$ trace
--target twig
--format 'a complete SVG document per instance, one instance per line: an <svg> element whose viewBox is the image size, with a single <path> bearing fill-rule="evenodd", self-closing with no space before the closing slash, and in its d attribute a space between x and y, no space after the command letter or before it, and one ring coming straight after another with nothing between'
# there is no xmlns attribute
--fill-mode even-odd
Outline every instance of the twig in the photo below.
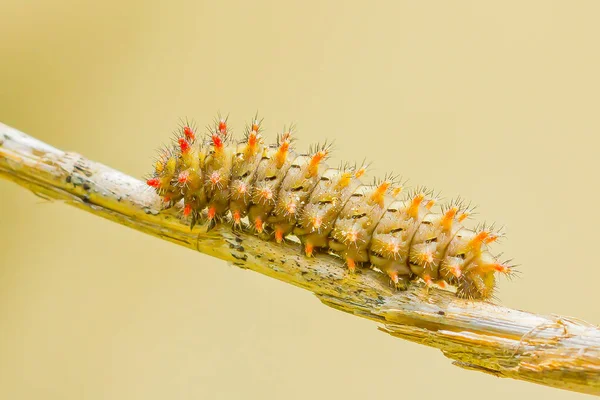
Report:
<svg viewBox="0 0 600 400"><path fill-rule="evenodd" d="M250 269L311 291L325 304L345 312L376 321L384 325L380 329L394 336L438 348L458 366L503 377L523 380L578 392L600 395L600 327L568 317L538 315L511 309L486 302L462 300L443 290L427 289L416 284L407 291L395 293L372 271L366 270L350 276L336 257L322 254L310 259L302 256L296 243L278 244L264 241L246 232L233 232L227 224L219 225L208 232L202 226L191 231L174 212L160 212L160 199L139 180L73 153L63 152L5 125L0 124L0 176L13 181L45 198L59 200L105 218L175 243L230 262L242 268Z"/></svg>

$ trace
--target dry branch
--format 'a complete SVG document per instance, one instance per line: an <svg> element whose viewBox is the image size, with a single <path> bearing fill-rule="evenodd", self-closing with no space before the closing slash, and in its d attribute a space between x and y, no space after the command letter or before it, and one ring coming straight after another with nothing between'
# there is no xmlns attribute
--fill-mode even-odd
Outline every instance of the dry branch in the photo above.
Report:
<svg viewBox="0 0 600 400"><path fill-rule="evenodd" d="M5 125L0 124L0 176L13 181L45 198L59 200L92 213L152 235L230 262L242 268L250 269L311 291L326 305L383 324L382 330L394 336L438 348L458 366L503 377L523 380L578 392L600 395L600 327L568 317L537 315L484 302L462 300L443 290L428 290L418 285L412 285L408 291L393 293L372 270L349 276L336 257L325 255L310 259L303 256L295 243L278 244L266 242L246 233L232 231L229 226L221 225L208 232L201 226L192 231L172 212L158 212L161 200L139 180L73 153L63 152Z"/></svg>

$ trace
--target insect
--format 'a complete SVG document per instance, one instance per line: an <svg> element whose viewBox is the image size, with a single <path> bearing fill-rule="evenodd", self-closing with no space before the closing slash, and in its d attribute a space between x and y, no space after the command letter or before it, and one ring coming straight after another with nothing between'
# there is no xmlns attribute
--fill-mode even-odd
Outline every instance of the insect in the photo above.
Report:
<svg viewBox="0 0 600 400"><path fill-rule="evenodd" d="M497 274L513 276L515 267L508 261L501 262L490 250L490 245L503 236L499 229L483 224L471 230L462 224L474 210L460 198L438 205L438 196L423 186L405 192L404 184L397 176L389 175L367 182L363 179L368 165L342 164L336 167L327 167L331 144L312 145L306 153L294 150L294 126L278 134L274 144L264 144L261 123L257 116L246 126L244 138L237 140L231 135L228 119L219 117L207 128L208 134L199 137L195 123L182 122L175 132L173 143L160 150L152 174L146 181L163 199L165 209L183 203L182 218L192 226L201 221L206 222L209 229L218 223L231 223L235 229L251 230L265 240L281 242L292 234L299 240L306 256L311 257L317 252L333 253L343 259L350 274L358 268L371 268L381 272L397 289L405 289L412 280L421 279L429 286L455 286L457 296L472 299L486 299L493 296Z"/></svg>

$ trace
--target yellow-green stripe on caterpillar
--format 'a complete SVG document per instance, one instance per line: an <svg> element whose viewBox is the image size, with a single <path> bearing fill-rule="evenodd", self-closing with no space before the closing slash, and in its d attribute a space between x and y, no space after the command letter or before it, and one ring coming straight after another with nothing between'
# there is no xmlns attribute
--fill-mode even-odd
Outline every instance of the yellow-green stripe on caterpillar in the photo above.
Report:
<svg viewBox="0 0 600 400"><path fill-rule="evenodd" d="M402 182L390 175L367 184L361 181L367 167L345 164L333 169L325 165L331 149L328 144L311 147L307 153L296 153L292 144L293 128L285 129L272 145L264 145L261 133L261 121L256 116L247 127L244 138L236 142L230 133L227 119L218 117L210 128L207 137L199 138L194 124L182 123L175 133L175 143L161 150L152 174L146 182L164 199L165 209L183 201L183 218L188 219L192 227L200 220L207 222L209 229L217 223L231 222L236 229L250 229L266 240L283 241L286 236L295 235L303 245L305 255L309 257L316 251L328 252L343 258L351 274L357 267L369 267L383 272L396 288L404 289L411 280L421 279L428 285L453 285L459 298L486 299L493 295L497 274L512 275L515 267L501 261L490 252L489 246L502 235L492 227L482 225L474 229L465 228L462 223L473 210L459 199L438 206L436 195L424 188L417 188L404 194Z"/></svg>

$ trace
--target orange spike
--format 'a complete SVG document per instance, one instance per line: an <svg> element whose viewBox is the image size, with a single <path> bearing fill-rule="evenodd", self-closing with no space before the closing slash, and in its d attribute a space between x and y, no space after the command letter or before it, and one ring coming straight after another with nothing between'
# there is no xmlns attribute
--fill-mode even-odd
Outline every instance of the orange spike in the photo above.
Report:
<svg viewBox="0 0 600 400"><path fill-rule="evenodd" d="M227 124L225 120L223 119L222 118L219 122L218 128L220 133L224 135L228 134L227 133Z"/></svg>
<svg viewBox="0 0 600 400"><path fill-rule="evenodd" d="M458 221L461 222L462 222L470 216L471 215L467 212L462 213L458 218Z"/></svg>
<svg viewBox="0 0 600 400"><path fill-rule="evenodd" d="M365 174L366 170L367 169L363 167L361 168L354 173L356 179L357 177L357 179L361 177Z"/></svg>
<svg viewBox="0 0 600 400"><path fill-rule="evenodd" d="M190 151L190 146L186 139L184 138L179 138L178 141L180 148L182 153L185 154Z"/></svg>
<svg viewBox="0 0 600 400"><path fill-rule="evenodd" d="M164 196L163 198L163 202L165 203L169 203L171 201L171 197L167 195L168 196Z"/></svg>
<svg viewBox="0 0 600 400"><path fill-rule="evenodd" d="M392 196L395 197L396 197L402 192L403 188L404 187L400 186L395 188L394 188L392 192Z"/></svg>
<svg viewBox="0 0 600 400"><path fill-rule="evenodd" d="M447 286L445 281L441 280L440 280L436 282L439 287L443 289Z"/></svg>
<svg viewBox="0 0 600 400"><path fill-rule="evenodd" d="M392 282L395 284L398 284L399 280L399 277L397 271L395 271L391 270L393 271L388 271L387 274Z"/></svg>
<svg viewBox="0 0 600 400"><path fill-rule="evenodd" d="M489 235L489 231L480 231L474 238L470 240L469 245L470 248L479 250L481 247L482 243L484 243L485 239L487 239Z"/></svg>
<svg viewBox="0 0 600 400"><path fill-rule="evenodd" d="M157 188L160 186L160 180L157 178L151 178L146 181L147 185L152 187Z"/></svg>
<svg viewBox="0 0 600 400"><path fill-rule="evenodd" d="M248 136L248 142L247 140L248 149L252 154L256 151L258 143L259 143L259 136L257 132L253 130Z"/></svg>
<svg viewBox="0 0 600 400"><path fill-rule="evenodd" d="M263 222L260 217L257 217L254 222L255 229L256 229L258 233L262 233L263 231Z"/></svg>
<svg viewBox="0 0 600 400"><path fill-rule="evenodd" d="M346 187L350 184L352 176L353 175L349 172L344 172L340 178L336 186L337 189L342 189Z"/></svg>
<svg viewBox="0 0 600 400"><path fill-rule="evenodd" d="M431 276L427 274L422 277L422 278L425 282L428 287L432 285L433 282Z"/></svg>
<svg viewBox="0 0 600 400"><path fill-rule="evenodd" d="M187 203L186 203L183 210L183 214L185 217L189 216L192 210L192 208L191 204Z"/></svg>
<svg viewBox="0 0 600 400"><path fill-rule="evenodd" d="M356 264L354 260L350 258L346 258L346 262L349 270L351 273L355 272L356 268Z"/></svg>
<svg viewBox="0 0 600 400"><path fill-rule="evenodd" d="M383 202L385 195L385 194L390 186L391 183L388 181L384 181L375 189L370 198L371 202L378 204L383 207Z"/></svg>
<svg viewBox="0 0 600 400"><path fill-rule="evenodd" d="M420 205L424 199L425 195L421 193L417 195L412 199L411 204L407 212L407 214L411 217L415 219L418 218L419 211L419 207Z"/></svg>
<svg viewBox="0 0 600 400"><path fill-rule="evenodd" d="M305 245L305 253L307 257L312 257L313 255L314 247L311 243L307 242Z"/></svg>
<svg viewBox="0 0 600 400"><path fill-rule="evenodd" d="M485 244L489 244L494 242L498 240L500 236L495 234L490 233L490 234L484 241Z"/></svg>
<svg viewBox="0 0 600 400"><path fill-rule="evenodd" d="M453 221L455 216L458 211L458 207L452 207L445 213L441 221L441 225L444 230L446 231L450 231L452 227Z"/></svg>
<svg viewBox="0 0 600 400"><path fill-rule="evenodd" d="M195 140L195 135L193 131L190 127L186 126L183 129L184 134L187 139L191 141Z"/></svg>
<svg viewBox="0 0 600 400"><path fill-rule="evenodd" d="M208 212L207 212L209 221L210 220L213 220L215 218L216 212L216 207L214 206L212 206L208 208Z"/></svg>
<svg viewBox="0 0 600 400"><path fill-rule="evenodd" d="M251 131L256 132L258 132L260 127L259 126L258 120L257 122L256 120L252 123L251 130Z"/></svg>
<svg viewBox="0 0 600 400"><path fill-rule="evenodd" d="M310 162L308 169L308 177L312 177L316 175L318 173L318 169L319 165L323 159L328 155L327 151L323 150L325 151L320 151L314 154L311 159Z"/></svg>
<svg viewBox="0 0 600 400"><path fill-rule="evenodd" d="M432 199L428 201L425 207L429 210L435 205L436 201L435 199Z"/></svg>
<svg viewBox="0 0 600 400"><path fill-rule="evenodd" d="M508 273L509 269L510 269L509 267L499 263L495 263L497 264L492 264L492 268L497 272L504 273Z"/></svg>
<svg viewBox="0 0 600 400"><path fill-rule="evenodd" d="M282 142L275 156L277 168L281 168L284 164L287 158L289 149L290 143L287 137Z"/></svg>
<svg viewBox="0 0 600 400"><path fill-rule="evenodd" d="M275 238L277 243L281 243L283 240L283 230L279 227L278 226L275 230Z"/></svg>
<svg viewBox="0 0 600 400"><path fill-rule="evenodd" d="M216 151L220 151L223 147L223 144L222 140L220 136L216 134L214 134L213 133L212 138L213 145Z"/></svg>
<svg viewBox="0 0 600 400"><path fill-rule="evenodd" d="M238 225L241 223L241 215L239 210L235 210L233 213L233 219L235 224Z"/></svg>
<svg viewBox="0 0 600 400"><path fill-rule="evenodd" d="M282 134L281 139L282 142L287 141L289 142L291 138L291 131L290 133L289 131Z"/></svg>

